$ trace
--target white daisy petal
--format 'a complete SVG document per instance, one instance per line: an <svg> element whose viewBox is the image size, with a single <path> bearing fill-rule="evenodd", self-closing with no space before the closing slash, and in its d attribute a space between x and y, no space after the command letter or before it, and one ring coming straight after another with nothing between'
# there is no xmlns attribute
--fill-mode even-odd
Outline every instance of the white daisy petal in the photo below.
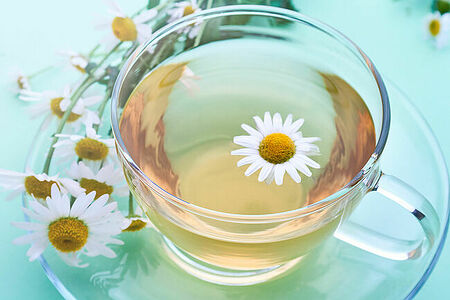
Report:
<svg viewBox="0 0 450 300"><path fill-rule="evenodd" d="M301 158L294 156L289 162L298 170L304 174L309 177L313 174L312 173L305 164L303 160Z"/></svg>
<svg viewBox="0 0 450 300"><path fill-rule="evenodd" d="M260 172L258 177L258 181L262 182L262 181L266 180L272 171L274 167L274 165L269 163L265 163Z"/></svg>
<svg viewBox="0 0 450 300"><path fill-rule="evenodd" d="M298 131L303 124L304 123L304 119L299 119L293 123L291 124L293 125L289 126L288 131L289 129L289 133L294 133Z"/></svg>
<svg viewBox="0 0 450 300"><path fill-rule="evenodd" d="M245 157L241 159L237 162L237 166L240 167L245 165L250 164L256 161L259 157L258 155L251 155L246 157Z"/></svg>
<svg viewBox="0 0 450 300"><path fill-rule="evenodd" d="M238 145L245 147L256 149L259 147L259 142L256 137L250 136L236 136L235 138L234 136L233 142Z"/></svg>
<svg viewBox="0 0 450 300"><path fill-rule="evenodd" d="M147 10L141 13L133 19L137 23L143 23L148 21L155 17L157 14L157 10L153 9L149 9L151 10Z"/></svg>
<svg viewBox="0 0 450 300"><path fill-rule="evenodd" d="M259 153L258 150L255 149L243 148L242 149L234 150L231 153L231 155L245 155L243 156L252 155L257 155Z"/></svg>
<svg viewBox="0 0 450 300"><path fill-rule="evenodd" d="M264 166L265 162L263 159L259 158L259 159L251 164L245 172L245 176L249 176L256 172L256 171Z"/></svg>
<svg viewBox="0 0 450 300"><path fill-rule="evenodd" d="M273 119L273 128L275 132L280 132L282 128L282 122L281 115L279 113L275 113Z"/></svg>
<svg viewBox="0 0 450 300"><path fill-rule="evenodd" d="M254 129L248 125L247 124L243 124L241 125L242 129L243 129L252 136L256 137L259 143L263 138L263 135L258 131Z"/></svg>
<svg viewBox="0 0 450 300"><path fill-rule="evenodd" d="M290 161L289 161L285 163L284 164L286 171L290 176L296 183L300 183L301 182L301 178L296 169Z"/></svg>
<svg viewBox="0 0 450 300"><path fill-rule="evenodd" d="M288 115L283 125L284 128L289 128L291 126L292 122L292 114L288 114Z"/></svg>
<svg viewBox="0 0 450 300"><path fill-rule="evenodd" d="M274 173L275 183L278 185L282 185L283 183L283 181L285 170L284 166L282 164L278 164L274 166Z"/></svg>
<svg viewBox="0 0 450 300"><path fill-rule="evenodd" d="M317 168L316 169L320 168L320 166L319 164L308 157L302 154L298 154L294 155L299 157L298 158L302 159L305 163L307 165L313 168Z"/></svg>
<svg viewBox="0 0 450 300"><path fill-rule="evenodd" d="M264 117L264 125L266 129L266 134L270 134L273 133L273 126L272 119L269 112L265 112Z"/></svg>
<svg viewBox="0 0 450 300"><path fill-rule="evenodd" d="M252 118L254 119L254 120L258 130L263 136L265 136L269 134L265 127L264 123L260 117L258 116L256 116Z"/></svg>

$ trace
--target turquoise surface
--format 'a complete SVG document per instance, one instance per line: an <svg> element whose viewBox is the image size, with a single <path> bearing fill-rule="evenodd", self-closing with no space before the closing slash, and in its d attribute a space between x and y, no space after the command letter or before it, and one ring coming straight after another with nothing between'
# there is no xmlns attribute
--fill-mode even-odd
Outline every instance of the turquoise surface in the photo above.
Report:
<svg viewBox="0 0 450 300"><path fill-rule="evenodd" d="M423 37L423 18L429 11L431 1L409 0L358 1L354 0L324 1L306 1L296 0L296 7L304 13L322 20L345 33L365 50L374 61L380 71L407 93L412 101L425 117L438 138L447 162L450 158L450 141L448 132L450 107L450 93L448 87L450 75L450 47L437 51ZM59 50L87 50L102 37L102 33L92 30L93 24L105 11L103 3L84 0L75 2L57 1L10 1L0 21L1 46L0 51L0 91L1 95L0 126L3 135L0 153L0 168L20 171L40 119L30 120L26 113L26 106L18 101L10 90L11 79L8 75L8 70L17 65L26 73L31 73L48 65L61 63L55 52ZM59 299L59 295L45 276L38 262L28 263L25 253L28 247L12 245L11 241L24 232L11 226L9 222L22 220L23 216L19 208L19 198L9 202L1 201L0 218L0 266L0 298L5 299ZM450 294L449 278L450 250L447 243L441 258L429 280L419 293L417 299L436 299ZM31 83L38 88L57 89L76 78L77 73L67 70L62 77L50 72ZM133 11L132 7L124 1L118 1L123 7ZM137 7L143 5L145 1L134 1L132 6ZM1 191L0 198L7 194Z"/></svg>

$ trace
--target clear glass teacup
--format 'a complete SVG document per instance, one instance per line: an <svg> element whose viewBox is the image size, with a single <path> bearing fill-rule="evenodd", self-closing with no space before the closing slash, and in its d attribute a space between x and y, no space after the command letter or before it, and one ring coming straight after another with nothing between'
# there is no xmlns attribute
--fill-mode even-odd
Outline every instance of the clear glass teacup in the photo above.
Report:
<svg viewBox="0 0 450 300"><path fill-rule="evenodd" d="M161 29L131 56L119 75L113 92L112 111L112 125L119 157L131 190L157 230L164 236L168 255L182 268L193 275L211 282L230 285L249 285L269 280L296 266L302 258L328 238L334 236L357 247L389 259L405 260L419 257L432 246L439 227L439 221L433 208L423 196L404 182L381 171L378 162L388 136L390 120L389 100L383 81L370 59L351 41L333 28L298 13L273 7L240 5L209 9L182 19ZM174 87L182 81L189 64L183 55L187 52L205 47L214 52L234 51L237 56L245 52L247 60L262 47L271 50L274 58L292 55L312 65L319 70L342 78L361 96L372 118L376 142L359 169L335 174L317 190L305 206L290 210L271 213L243 214L217 210L191 203L182 197L176 173L172 168L164 148L168 142L164 136L167 125L167 111L171 103L170 95ZM346 220L364 196L375 191L409 211L424 231L416 241L401 241ZM179 132L187 142L197 138L193 132L204 132L205 123L214 129L222 122L234 122L235 116L250 109L266 109L242 103L237 109L224 112L225 118L211 117L211 109L220 110L224 108L194 109L179 113ZM157 83L138 89L148 74L156 74ZM290 111L275 103L272 108L285 115ZM132 112L124 125L123 114L133 104ZM226 42L237 42L239 47L228 50ZM192 129L192 122L199 119L199 128ZM140 101L130 104L128 100L139 96ZM153 153L153 160L148 161L146 153ZM258 64L265 65L271 62L262 60ZM354 160L363 157L356 152ZM264 58L271 60L270 54Z"/></svg>

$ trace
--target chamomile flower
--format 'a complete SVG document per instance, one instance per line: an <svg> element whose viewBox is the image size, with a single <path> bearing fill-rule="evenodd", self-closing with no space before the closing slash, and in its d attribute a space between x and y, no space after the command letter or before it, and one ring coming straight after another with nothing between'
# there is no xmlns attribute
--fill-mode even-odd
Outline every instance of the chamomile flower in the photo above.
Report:
<svg viewBox="0 0 450 300"><path fill-rule="evenodd" d="M76 181L68 178L60 178L58 175L54 176L49 176L46 174L37 174L29 170L24 173L0 169L0 186L11 191L11 192L6 199L11 199L21 193L24 192L36 198L44 200L50 196L51 187L54 183L59 189L65 193L69 193L75 196L82 194L83 190Z"/></svg>
<svg viewBox="0 0 450 300"><path fill-rule="evenodd" d="M116 157L113 149L114 147L114 139L103 139L92 130L86 130L86 136L77 135L59 134L55 136L59 138L59 141L53 146L55 149L55 155L65 160L75 158L73 157L78 157L86 163L89 162L99 163L105 159L110 162L114 162Z"/></svg>
<svg viewBox="0 0 450 300"><path fill-rule="evenodd" d="M304 137L299 130L304 123L304 119L299 119L292 123L292 116L290 113L283 124L282 119L279 113L275 113L272 120L270 113L266 112L264 116L264 121L258 116L254 117L257 129L255 129L246 124L240 125L250 136L237 136L233 139L235 144L245 147L231 152L232 155L238 155L247 156L236 163L238 167L245 165L250 164L249 168L245 171L245 175L249 176L261 168L258 178L259 182L264 181L269 184L275 179L277 185L282 185L285 172L287 172L295 182L300 183L301 179L298 171L309 177L313 174L308 167L316 168L320 168L319 164L307 156L319 154L319 148L313 143L321 139L317 137Z"/></svg>
<svg viewBox="0 0 450 300"><path fill-rule="evenodd" d="M23 74L20 70L16 69L10 71L9 75L12 79L14 92L18 94L19 93L23 90L29 90L31 89L28 77Z"/></svg>
<svg viewBox="0 0 450 300"><path fill-rule="evenodd" d="M14 222L14 226L31 232L14 240L14 244L32 244L27 253L31 262L44 252L49 243L55 248L64 261L73 266L85 267L89 264L81 264L80 255L95 256L101 255L112 259L117 255L109 248L107 244L123 244L123 242L113 237L121 232L121 226L123 222L123 216L117 210L117 202L108 203L108 195L103 195L94 201L95 192L79 195L71 206L69 196L62 193L54 183L51 187L51 196L46 198L46 206L37 201L30 201L30 209L23 208L24 213L37 222Z"/></svg>
<svg viewBox="0 0 450 300"><path fill-rule="evenodd" d="M85 193L96 192L96 199L105 194L110 196L113 194L120 197L127 196L129 192L128 186L127 186L121 169L115 169L111 163L104 166L96 173L82 162L76 163L75 161L67 172L67 175L79 182L81 188L85 189Z"/></svg>
<svg viewBox="0 0 450 300"><path fill-rule="evenodd" d="M169 9L168 12L169 18L168 23L175 21L181 18L192 14L201 11L196 0L191 0L189 1L184 1L174 4L173 8ZM187 27L182 31L191 39L197 36L200 30L201 26L199 25L203 22L199 21Z"/></svg>
<svg viewBox="0 0 450 300"><path fill-rule="evenodd" d="M70 99L71 93L70 89L67 85L62 92L51 91L37 92L27 90L23 90L20 92L19 99L28 102L37 102L32 106L30 108L31 117L36 117L44 115L47 115L44 122L48 125L53 119L61 119L72 101ZM87 128L91 128L95 124L99 124L100 120L96 113L86 108L96 104L103 99L101 96L92 96L90 97L80 98L72 110L66 122L71 125L74 130L78 131L83 123Z"/></svg>
<svg viewBox="0 0 450 300"><path fill-rule="evenodd" d="M141 43L150 38L152 31L150 26L147 23L157 15L157 11L154 9L147 10L132 18L123 13L117 3L111 0L104 0L109 7L109 12L113 17L100 23L97 27L100 28L107 29L109 32L103 41L107 49L111 49L120 42L135 41Z"/></svg>
<svg viewBox="0 0 450 300"><path fill-rule="evenodd" d="M426 36L434 41L436 47L441 48L445 46L448 42L450 38L450 13L446 13L442 15L438 12L434 12L436 13L431 13L426 16L425 21L425 28Z"/></svg>
<svg viewBox="0 0 450 300"><path fill-rule="evenodd" d="M127 232L134 232L142 230L143 228L150 227L150 222L146 215L143 213L142 209L138 206L135 210L134 214L126 218L122 226L122 231Z"/></svg>
<svg viewBox="0 0 450 300"><path fill-rule="evenodd" d="M68 50L70 51L60 51L59 54L66 58L70 66L74 68L78 71L82 73L86 73L86 68L89 62L88 59L81 54L73 51Z"/></svg>

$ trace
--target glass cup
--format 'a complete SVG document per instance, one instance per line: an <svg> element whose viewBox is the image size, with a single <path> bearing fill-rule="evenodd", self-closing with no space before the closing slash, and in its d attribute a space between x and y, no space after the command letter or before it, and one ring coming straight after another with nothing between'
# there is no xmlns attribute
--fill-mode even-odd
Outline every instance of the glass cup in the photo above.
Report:
<svg viewBox="0 0 450 300"><path fill-rule="evenodd" d="M167 254L184 270L204 280L225 285L248 285L266 281L279 275L294 267L313 249L332 236L362 249L392 260L407 260L419 257L431 247L439 230L439 220L431 204L415 189L397 178L383 173L378 166L388 136L390 121L390 110L388 96L383 80L371 61L360 48L338 31L320 22L293 11L265 6L240 5L210 9L184 18L161 29L132 55L121 71L114 87L112 105L112 126L119 158L131 191L156 228L164 237ZM337 192L305 207L280 213L249 215L226 213L197 206L175 196L174 191L155 182L150 174L164 171L164 162L145 173L126 147L119 125L123 110L134 89L148 73L160 69L160 64L170 58L175 58L188 50L233 39L273 41L293 49L310 62L320 67L325 67L346 80L363 98L373 118L377 141L375 149L363 168L355 175L342 174L340 180L345 183ZM363 198L370 193L377 193L394 202L410 213L420 226L417 241L404 241L348 221L348 217ZM161 84L169 86L180 77L179 70L174 70L161 79ZM280 56L284 55L281 47L273 49L275 55ZM197 37L188 37L193 30L197 30ZM154 129L156 135L158 120L154 120ZM140 117L139 112L136 116L137 123Z"/></svg>

